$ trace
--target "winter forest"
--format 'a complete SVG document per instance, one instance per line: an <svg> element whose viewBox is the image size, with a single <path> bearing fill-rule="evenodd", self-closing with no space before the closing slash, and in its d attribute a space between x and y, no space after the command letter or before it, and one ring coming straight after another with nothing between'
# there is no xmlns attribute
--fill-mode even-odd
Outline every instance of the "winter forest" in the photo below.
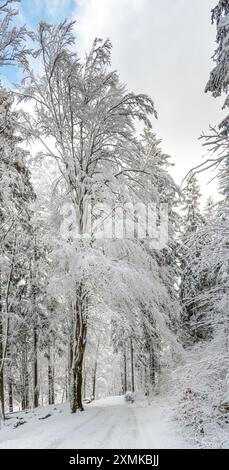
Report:
<svg viewBox="0 0 229 470"><path fill-rule="evenodd" d="M163 151L163 136L158 136L153 127L157 119L156 97L132 92L112 66L112 45L109 39L96 39L82 58L78 52L75 22L68 20L53 25L41 20L36 30L15 24L23 1L0 0L0 368L0 447L82 447L217 448L229 448L229 240L229 114L229 0L219 0L207 19L215 26L216 40L210 76L206 76L206 92L219 102L223 98L224 119L211 128L207 120L205 132L199 134L206 158L193 167L185 160L186 175L180 187L171 176L172 158ZM209 196L203 205L199 176L203 173L217 182L218 194L216 198ZM6 74L9 67L16 70L18 79L13 88L8 86ZM113 427L126 435L118 440Z"/></svg>

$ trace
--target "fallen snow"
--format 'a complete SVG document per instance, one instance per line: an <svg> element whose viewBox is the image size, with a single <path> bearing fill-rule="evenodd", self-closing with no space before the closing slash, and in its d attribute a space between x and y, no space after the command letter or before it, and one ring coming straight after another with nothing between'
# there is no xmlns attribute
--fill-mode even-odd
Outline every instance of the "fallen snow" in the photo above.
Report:
<svg viewBox="0 0 229 470"><path fill-rule="evenodd" d="M170 448L191 448L190 444L182 437L168 410L168 401L164 399L157 399L150 406L145 401L137 400L134 404L126 403L123 397L111 397L99 400L85 406L85 411L70 415L69 404L43 407L27 412L14 413L9 415L4 426L0 431L0 448L55 448L83 449L90 448L94 449L139 448L155 449ZM27 422L15 428L15 424L20 420ZM52 415L44 419L38 419L48 415Z"/></svg>

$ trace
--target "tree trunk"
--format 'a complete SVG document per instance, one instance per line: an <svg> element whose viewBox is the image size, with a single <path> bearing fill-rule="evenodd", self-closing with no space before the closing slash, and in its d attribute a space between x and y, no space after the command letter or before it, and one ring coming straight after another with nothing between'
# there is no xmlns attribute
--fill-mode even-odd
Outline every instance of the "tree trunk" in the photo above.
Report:
<svg viewBox="0 0 229 470"><path fill-rule="evenodd" d="M95 359L93 374L92 381L92 393L93 399L95 399L96 387L97 372L98 362L98 356L100 344L100 337L99 337L96 348Z"/></svg>
<svg viewBox="0 0 229 470"><path fill-rule="evenodd" d="M72 319L71 323L71 327L69 331L69 335L68 352L68 377L67 375L68 383L68 387L70 399L71 399L71 395L73 386L73 357L74 341L73 339L74 323Z"/></svg>
<svg viewBox="0 0 229 470"><path fill-rule="evenodd" d="M87 328L88 306L88 300L87 291L81 281L79 284L76 284L76 299L74 308L73 325L74 323L73 336L73 346L72 369L72 387L71 408L71 412L75 413L78 409L83 411L82 398L82 383L84 354L86 345ZM79 218L79 234L85 234L84 225L84 202L82 197L80 204L76 203L76 217Z"/></svg>
<svg viewBox="0 0 229 470"><path fill-rule="evenodd" d="M39 397L38 378L38 336L36 326L33 330L33 349L34 347L33 356L33 403L33 407L35 408L39 406Z"/></svg>
<svg viewBox="0 0 229 470"><path fill-rule="evenodd" d="M94 366L92 381L92 396L94 400L95 398L96 386L96 382L97 366L97 358L96 358Z"/></svg>
<svg viewBox="0 0 229 470"><path fill-rule="evenodd" d="M151 346L150 351L150 365L149 363L150 369L150 383L153 387L155 384L155 364L155 357L154 350Z"/></svg>
<svg viewBox="0 0 229 470"><path fill-rule="evenodd" d="M80 351L79 349L79 354L82 358L75 361L73 372L73 378L72 397L72 401L71 412L74 413L78 410L82 411L84 410L82 402L82 387L83 379L82 381L83 365L83 360L84 350L83 347Z"/></svg>
<svg viewBox="0 0 229 470"><path fill-rule="evenodd" d="M77 406L80 411L83 411L82 398L82 388L83 378L82 361L77 368L76 377L76 392L77 402Z"/></svg>
<svg viewBox="0 0 229 470"><path fill-rule="evenodd" d="M8 395L8 400L9 412L13 412L13 385L12 366L11 353L11 349L8 342L7 347L6 356L6 360L5 375L7 381ZM10 319L8 319L8 334L10 330Z"/></svg>
<svg viewBox="0 0 229 470"><path fill-rule="evenodd" d="M83 392L84 398L86 398L87 382L87 373L85 365L85 361L84 363L84 367L83 368L84 374L83 387L84 391Z"/></svg>
<svg viewBox="0 0 229 470"><path fill-rule="evenodd" d="M127 365L126 350L124 346L123 357L123 392L126 393L127 391Z"/></svg>
<svg viewBox="0 0 229 470"><path fill-rule="evenodd" d="M55 404L54 403L54 370L52 365L50 363L48 366L48 389L49 401L49 405Z"/></svg>
<svg viewBox="0 0 229 470"><path fill-rule="evenodd" d="M0 420L1 418L4 420L5 413L4 412L4 354L3 335L3 312L2 301L1 280L1 270L0 272Z"/></svg>
<svg viewBox="0 0 229 470"><path fill-rule="evenodd" d="M9 407L9 411L10 413L13 412L13 385L12 378L11 376L8 380L8 391Z"/></svg>
<svg viewBox="0 0 229 470"><path fill-rule="evenodd" d="M26 337L24 341L25 341L22 353L22 410L25 410L29 408L29 380L28 367L27 348Z"/></svg>
<svg viewBox="0 0 229 470"><path fill-rule="evenodd" d="M133 392L135 391L135 387L134 372L134 357L133 342L131 338L130 343L130 353L131 369L131 391Z"/></svg>
<svg viewBox="0 0 229 470"><path fill-rule="evenodd" d="M78 410L83 411L82 397L83 369L83 362L86 343L86 336L87 328L86 324L87 320L87 302L86 295L81 284L77 290L75 312L74 344L72 364L72 385L71 408L71 412L74 413Z"/></svg>
<svg viewBox="0 0 229 470"><path fill-rule="evenodd" d="M54 369L50 345L48 348L48 387L49 405L55 404L54 403L55 398L54 395Z"/></svg>
<svg viewBox="0 0 229 470"><path fill-rule="evenodd" d="M0 419L1 417L4 421L5 414L4 399L4 371L2 366L0 373ZM0 359L1 357L1 349L0 351Z"/></svg>
<svg viewBox="0 0 229 470"><path fill-rule="evenodd" d="M1 269L0 272L0 418L4 419L5 415L4 390L4 366L8 345L9 320L9 297L13 271L14 265L14 260L16 245L16 234L15 237L13 246L11 263L9 275L7 283L6 291L5 295L6 317L5 321L6 325L5 330L5 345L4 341L3 310L2 287Z"/></svg>

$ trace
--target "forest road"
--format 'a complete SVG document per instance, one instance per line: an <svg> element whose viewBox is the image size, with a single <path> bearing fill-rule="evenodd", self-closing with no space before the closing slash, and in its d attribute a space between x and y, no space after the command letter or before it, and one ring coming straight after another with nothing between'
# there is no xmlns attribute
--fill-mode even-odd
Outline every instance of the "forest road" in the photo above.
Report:
<svg viewBox="0 0 229 470"><path fill-rule="evenodd" d="M11 422L0 431L0 448L31 448L76 449L142 449L191 448L190 444L185 441L178 429L178 425L171 419L171 409L169 413L167 399L155 400L150 406L144 401L138 401L133 404L125 402L123 397L110 397L105 399L97 400L85 407L85 411L70 415L68 404L39 408L26 414L22 411L14 419L23 419L27 422L15 429ZM41 419L48 411L52 415L46 419Z"/></svg>

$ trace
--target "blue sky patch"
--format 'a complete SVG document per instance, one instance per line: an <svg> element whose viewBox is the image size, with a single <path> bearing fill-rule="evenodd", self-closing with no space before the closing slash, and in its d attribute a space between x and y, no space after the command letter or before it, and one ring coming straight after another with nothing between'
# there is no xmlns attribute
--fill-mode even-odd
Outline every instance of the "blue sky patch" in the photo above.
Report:
<svg viewBox="0 0 229 470"><path fill-rule="evenodd" d="M50 23L58 23L67 19L71 19L72 16L76 9L76 4L75 0L21 0L21 3L15 3L14 8L19 10L19 15L15 17L15 23L19 26L26 24L29 30L35 30L40 21L44 20ZM22 76L20 70L14 66L9 66L5 67L2 67L1 75L6 85L12 88L14 84L19 82Z"/></svg>

